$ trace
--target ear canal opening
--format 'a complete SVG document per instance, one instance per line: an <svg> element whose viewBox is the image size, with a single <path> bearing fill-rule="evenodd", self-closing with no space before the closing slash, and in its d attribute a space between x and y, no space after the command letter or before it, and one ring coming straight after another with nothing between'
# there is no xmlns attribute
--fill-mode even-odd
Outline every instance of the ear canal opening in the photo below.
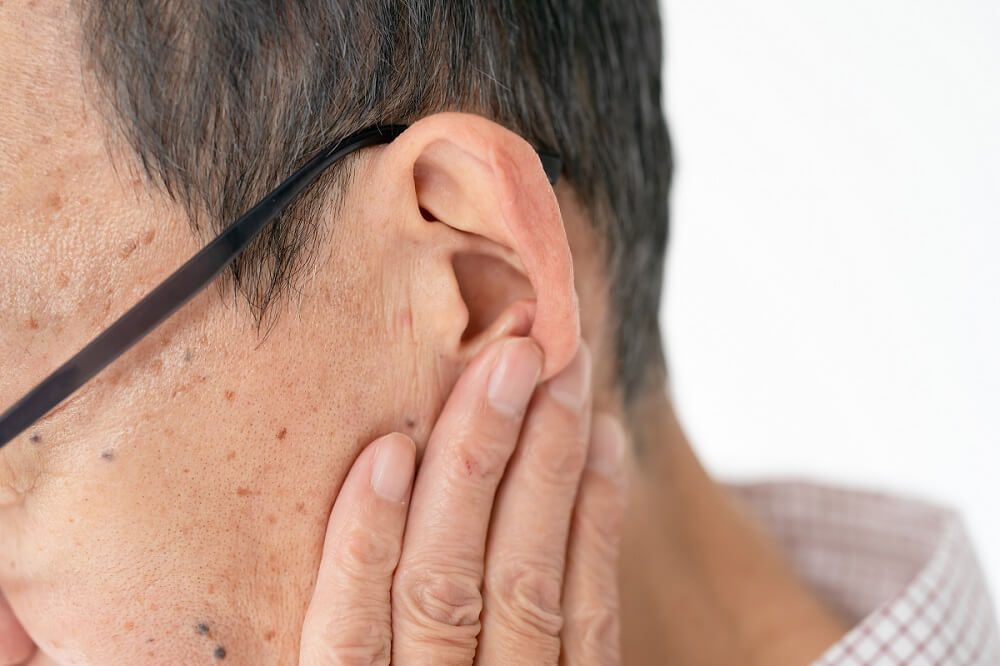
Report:
<svg viewBox="0 0 1000 666"><path fill-rule="evenodd" d="M422 206L419 206L419 212L425 221L431 222L435 222L439 221L429 210Z"/></svg>
<svg viewBox="0 0 1000 666"><path fill-rule="evenodd" d="M533 289L528 279L519 271L501 258L481 253L458 253L451 259L461 295L468 312L468 324L460 339L465 344L485 336L490 337L501 334L526 335L530 329L530 317L524 316L524 302L534 302Z"/></svg>

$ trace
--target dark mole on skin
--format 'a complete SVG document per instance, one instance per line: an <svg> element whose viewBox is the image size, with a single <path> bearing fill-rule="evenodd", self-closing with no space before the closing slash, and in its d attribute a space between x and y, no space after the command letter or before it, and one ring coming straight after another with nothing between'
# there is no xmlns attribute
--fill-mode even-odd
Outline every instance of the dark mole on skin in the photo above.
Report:
<svg viewBox="0 0 1000 666"><path fill-rule="evenodd" d="M287 428L284 427L283 426L277 434L277 438L278 440L282 440L286 437L287 433Z"/></svg>
<svg viewBox="0 0 1000 666"><path fill-rule="evenodd" d="M40 434L36 432L37 433L32 433L29 438L30 442L34 444L38 444L42 442L42 438Z"/></svg>
<svg viewBox="0 0 1000 666"><path fill-rule="evenodd" d="M411 417L409 417L405 419L405 423L408 428L412 428L414 427L416 422L414 421L416 420Z"/></svg>
<svg viewBox="0 0 1000 666"><path fill-rule="evenodd" d="M214 655L215 658L221 660L226 657L226 651L224 647L220 645L215 648Z"/></svg>
<svg viewBox="0 0 1000 666"><path fill-rule="evenodd" d="M114 451L109 449L110 450L104 450L100 455L101 459L111 462L114 459L115 455Z"/></svg>
<svg viewBox="0 0 1000 666"><path fill-rule="evenodd" d="M207 635L209 631L208 625L204 623L198 623L195 628L197 633L200 635Z"/></svg>

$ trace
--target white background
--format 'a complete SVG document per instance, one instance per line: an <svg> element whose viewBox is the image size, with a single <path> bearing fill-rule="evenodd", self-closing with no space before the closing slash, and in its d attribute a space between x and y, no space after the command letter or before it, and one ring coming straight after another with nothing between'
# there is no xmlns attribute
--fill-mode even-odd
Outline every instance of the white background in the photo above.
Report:
<svg viewBox="0 0 1000 666"><path fill-rule="evenodd" d="M1000 4L994 0L710 0L664 0L667 41L666 102L679 167L672 201L674 218L663 313L676 400L697 451L715 474L732 478L799 475L919 495L957 507L964 516L1000 602Z"/></svg>

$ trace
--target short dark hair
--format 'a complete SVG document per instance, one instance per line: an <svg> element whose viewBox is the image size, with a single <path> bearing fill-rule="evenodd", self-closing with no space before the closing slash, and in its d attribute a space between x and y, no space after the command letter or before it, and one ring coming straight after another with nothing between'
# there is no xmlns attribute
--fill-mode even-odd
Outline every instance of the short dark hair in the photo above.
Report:
<svg viewBox="0 0 1000 666"><path fill-rule="evenodd" d="M672 169L670 146L661 105L661 29L656 0L258 0L187 2L181 0L82 0L85 59L92 65L112 122L134 151L147 178L182 203L198 232L216 233L327 143L372 123L411 122L436 111L457 110L479 113L513 130L537 146L562 154L566 177L587 207L607 251L619 377L627 402L652 378L660 379L663 362L658 317L668 225L668 192ZM246 297L260 318L279 294L294 288L295 275L307 261L319 203L350 179L349 169L334 169L324 184L274 224L233 267L228 284Z"/></svg>

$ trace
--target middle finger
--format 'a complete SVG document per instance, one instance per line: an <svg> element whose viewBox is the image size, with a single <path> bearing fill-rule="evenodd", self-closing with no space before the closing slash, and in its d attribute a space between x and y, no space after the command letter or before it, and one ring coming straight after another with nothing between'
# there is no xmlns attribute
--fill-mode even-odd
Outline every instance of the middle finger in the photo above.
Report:
<svg viewBox="0 0 1000 666"><path fill-rule="evenodd" d="M393 663L470 664L475 656L482 604L481 592L486 538L495 493L509 459L516 446L524 414L540 374L543 356L535 343L526 337L501 341L476 360L458 382L432 432L414 488L401 559L393 582Z"/></svg>
<svg viewBox="0 0 1000 666"><path fill-rule="evenodd" d="M573 362L550 382L536 392L522 432L521 439L497 495L490 530L485 572L482 635L476 663L487 664L526 663L557 664L560 653L560 634L563 624L561 596L571 519L587 451L591 406L591 358L586 344L582 344Z"/></svg>

